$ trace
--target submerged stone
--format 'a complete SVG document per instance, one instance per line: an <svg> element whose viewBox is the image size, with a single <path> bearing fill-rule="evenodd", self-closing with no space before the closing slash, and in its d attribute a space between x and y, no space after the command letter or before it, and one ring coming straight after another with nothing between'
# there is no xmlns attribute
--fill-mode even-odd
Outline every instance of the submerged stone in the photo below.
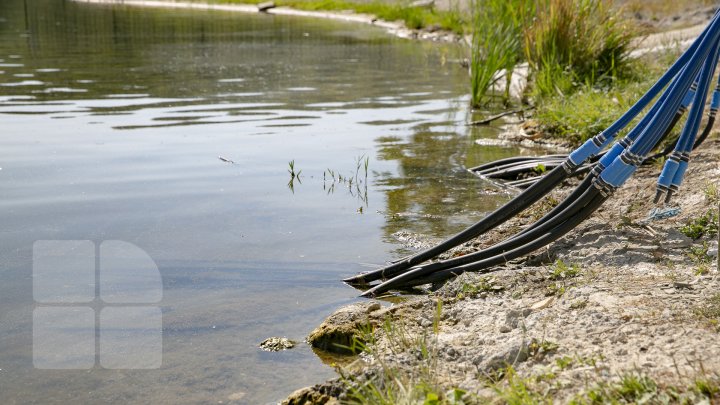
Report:
<svg viewBox="0 0 720 405"><path fill-rule="evenodd" d="M259 346L264 350L275 352L294 348L297 343L293 341L284 337L283 338L275 337L271 337L261 342Z"/></svg>

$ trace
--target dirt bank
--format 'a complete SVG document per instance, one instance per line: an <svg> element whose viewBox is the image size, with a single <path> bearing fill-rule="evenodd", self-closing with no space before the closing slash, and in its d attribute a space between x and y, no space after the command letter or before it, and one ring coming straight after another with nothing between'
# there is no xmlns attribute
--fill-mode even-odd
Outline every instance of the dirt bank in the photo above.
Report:
<svg viewBox="0 0 720 405"><path fill-rule="evenodd" d="M720 312L720 280L714 266L704 254L715 242L706 236L693 240L679 231L682 226L718 208L716 185L720 184L720 142L714 137L695 154L681 193L674 199L681 212L672 218L646 223L659 167L644 167L593 216L565 238L523 261L496 268L492 275L464 275L433 292L387 308L361 306L355 318L339 322L376 325L370 339L367 330L359 327L364 340L371 342L367 353L344 371L347 382L330 382L298 394L313 393L315 403L337 398L347 399L348 388L369 382L383 387L388 370L403 376L409 387L420 381L437 387L441 393L454 388L465 390L464 402L473 403L489 400L504 402L502 389L512 389L513 385L496 377L510 365L517 374L512 381L522 380L530 394L546 395L561 404L607 383L608 387L630 374L644 376L661 388L670 385L690 390L684 395L695 395L691 388L699 378L720 377L720 350L717 323ZM496 240L538 216L533 212L503 227L489 240ZM469 252L487 243L477 240L463 247ZM554 193L557 199L569 190L569 186ZM297 394L289 403L304 403Z"/></svg>

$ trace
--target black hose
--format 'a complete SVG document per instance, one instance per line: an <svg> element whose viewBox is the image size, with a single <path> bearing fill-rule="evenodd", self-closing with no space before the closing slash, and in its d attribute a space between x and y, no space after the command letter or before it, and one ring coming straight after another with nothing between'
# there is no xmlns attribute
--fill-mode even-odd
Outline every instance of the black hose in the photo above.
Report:
<svg viewBox="0 0 720 405"><path fill-rule="evenodd" d="M564 162L561 160L550 160L548 161L532 161L527 163L515 165L509 168L488 174L480 174L481 176L492 179L501 179L516 178L523 173L538 173L538 169L540 165L544 166L545 170L543 173L548 171L548 169L553 169Z"/></svg>
<svg viewBox="0 0 720 405"><path fill-rule="evenodd" d="M477 223L434 247L427 249L399 262L395 263L374 271L345 279L346 284L364 284L381 278L390 277L401 272L406 269L432 258L452 248L470 240L494 228L539 200L569 176L564 166L560 166L550 172L539 181L493 212Z"/></svg>
<svg viewBox="0 0 720 405"><path fill-rule="evenodd" d="M538 157L534 156L519 156L501 159L473 167L468 169L473 172L481 171L489 169L497 165L499 165L522 161L525 160L542 158L558 158L562 159L567 157L567 155L561 154L555 154L553 155L546 155Z"/></svg>
<svg viewBox="0 0 720 405"><path fill-rule="evenodd" d="M654 149L658 147L667 137L672 131L684 114L687 109L680 108L673 117L670 124L653 148ZM663 151L656 154L645 159L644 162L648 164L660 157L664 157L672 151L677 140L675 140L668 145ZM583 173L591 169L587 163L576 169L576 173ZM713 124L709 120L704 132L703 133L706 138ZM596 162L606 153L604 152L593 157L589 162ZM713 123L715 117L711 117ZM536 179L543 175L532 178ZM696 142L696 147L699 146Z"/></svg>
<svg viewBox="0 0 720 405"><path fill-rule="evenodd" d="M411 280L423 277L441 270L460 266L485 260L489 258L501 256L527 244L549 232L574 216L587 205L588 205L595 195L586 189L579 198L570 200L571 195L564 201L571 201L566 208L549 220L539 225L520 233L502 242L477 252L451 259L422 266L416 267L370 289L365 293L371 296L376 295L402 285Z"/></svg>
<svg viewBox="0 0 720 405"><path fill-rule="evenodd" d="M712 129L714 125L716 119L715 115L710 115L712 116L709 116L707 124L703 131L701 135L696 141L693 146L693 150L697 149L706 140Z"/></svg>
<svg viewBox="0 0 720 405"><path fill-rule="evenodd" d="M520 166L525 166L533 164L541 164L547 162L563 162L567 157L563 158L551 157L544 157L535 157L524 159L520 161L499 165L483 170L477 170L473 171L476 175L487 177L492 175L492 174L510 169Z"/></svg>
<svg viewBox="0 0 720 405"><path fill-rule="evenodd" d="M440 282L459 275L466 272L482 272L491 267L506 263L511 260L523 256L547 245L561 238L572 230L591 215L603 204L607 197L602 194L594 187L586 192L594 194L589 204L587 205L574 216L545 234L541 237L527 244L506 253L465 265L438 271L426 277L410 280L398 287L407 287ZM377 290L371 292L368 289L362 296L369 297L379 293Z"/></svg>

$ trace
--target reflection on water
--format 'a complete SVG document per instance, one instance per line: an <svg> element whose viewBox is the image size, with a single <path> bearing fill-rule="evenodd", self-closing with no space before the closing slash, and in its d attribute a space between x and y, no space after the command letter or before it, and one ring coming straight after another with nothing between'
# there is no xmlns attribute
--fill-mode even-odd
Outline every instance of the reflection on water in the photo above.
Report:
<svg viewBox="0 0 720 405"><path fill-rule="evenodd" d="M356 299L356 293L338 280L407 251L392 235L406 230L441 237L462 229L508 196L487 193L488 186L465 172L468 166L515 153L514 149L477 146L475 138L494 136L494 129L466 129L466 74L459 67L442 63L457 56L455 47L398 40L368 26L261 15L156 10L82 5L62 0L3 0L0 4L0 224L0 391L3 403L103 402L120 403L203 403L234 400L245 404L276 401L299 387L335 375L306 345L279 354L260 351L257 343L272 335L300 340L333 309ZM32 245L36 240L122 240L140 247L156 261L163 278L163 367L157 370L42 371L32 367ZM289 161L294 161L301 178L288 189ZM369 157L367 177L357 171L357 162Z"/></svg>

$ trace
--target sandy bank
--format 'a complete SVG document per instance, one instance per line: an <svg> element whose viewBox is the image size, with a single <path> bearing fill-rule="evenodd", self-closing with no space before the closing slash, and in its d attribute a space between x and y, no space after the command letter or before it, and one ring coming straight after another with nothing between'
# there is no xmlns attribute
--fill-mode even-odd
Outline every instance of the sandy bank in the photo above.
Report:
<svg viewBox="0 0 720 405"><path fill-rule="evenodd" d="M489 378L510 365L537 395L563 404L603 384L612 384L628 373L647 376L663 386L691 387L696 378L720 379L720 351L716 321L706 315L720 309L720 278L713 263L696 255L715 243L707 236L694 240L678 231L688 222L718 208L717 194L712 195L712 186L720 183L720 142L715 134L693 157L685 185L675 200L681 214L668 219L647 222L659 167L644 167L594 215L563 239L525 259L496 268L488 275L465 275L424 296L415 296L407 302L383 308L360 304L355 318L342 317L339 323L374 324L371 355L364 355L343 372L352 383L333 381L297 393L290 402L304 396L318 402L347 399L348 388L369 382L381 383L383 373L392 370L410 381L418 377L444 390L459 388L467 392L464 403L485 403L499 400L499 393L490 388ZM519 217L486 238L470 242L459 250L469 253L513 233L540 215L537 208ZM571 184L553 194L557 200L569 191ZM428 355L420 355L419 341L423 341ZM564 270L553 263L559 259L568 267ZM382 325L392 323L395 333Z"/></svg>

